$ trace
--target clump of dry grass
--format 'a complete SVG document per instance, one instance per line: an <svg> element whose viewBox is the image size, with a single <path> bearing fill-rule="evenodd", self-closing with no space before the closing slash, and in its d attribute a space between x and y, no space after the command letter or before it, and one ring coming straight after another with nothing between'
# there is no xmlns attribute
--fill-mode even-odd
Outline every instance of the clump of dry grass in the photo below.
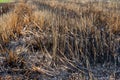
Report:
<svg viewBox="0 0 120 80"><path fill-rule="evenodd" d="M10 36L12 38L14 38L17 36L15 34L19 35L20 33L21 35L21 31L23 28L24 27L27 25L29 25L30 21L31 14L32 12L31 7L30 9L28 5L25 5L25 3L18 3L18 5L17 3L13 12L9 12L8 14L2 16L1 19L1 26L0 30L1 28L0 34L1 32L1 40L3 40L3 42L6 42L10 40Z"/></svg>
<svg viewBox="0 0 120 80"><path fill-rule="evenodd" d="M16 18L15 21L12 22L17 22L13 24L14 27L13 28L16 33L21 33L21 31L25 26L29 24L31 19L30 18L32 14L32 9L29 7L31 6L29 6L24 3L20 3L16 4L16 8L15 6L13 17Z"/></svg>
<svg viewBox="0 0 120 80"><path fill-rule="evenodd" d="M14 45L18 44L19 43L13 44L13 46L14 48L15 47L15 49L12 48L12 46L9 45L11 45L11 41L17 41L20 36L22 35L22 31L24 27L29 25L31 21L30 21L31 19L30 18L32 14L32 9L27 5L24 4L26 3L16 3L15 6L14 10L8 13L3 15L0 17L1 21L0 26L0 46L1 44L0 53L7 56L5 56L5 60L3 64L4 66L5 64L5 67L9 66L11 68L15 68L15 67L23 69L21 68L24 68L25 64L24 65L24 60L20 55L22 54L18 55L20 54L15 52L18 50L15 50L16 48L17 46Z"/></svg>

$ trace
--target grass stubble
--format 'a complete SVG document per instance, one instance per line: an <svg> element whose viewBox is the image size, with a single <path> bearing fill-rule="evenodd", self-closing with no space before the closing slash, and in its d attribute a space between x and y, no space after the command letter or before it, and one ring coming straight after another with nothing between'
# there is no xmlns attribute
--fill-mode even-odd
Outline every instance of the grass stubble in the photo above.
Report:
<svg viewBox="0 0 120 80"><path fill-rule="evenodd" d="M3 15L1 12L0 21L0 51L1 55L0 60L1 61L0 66L1 66L0 73L0 78L3 80L8 79L12 80L16 79L20 80L25 79L38 79L61 80L59 79L66 80L92 80L113 79L119 79L119 66L120 60L119 62L120 54L120 27L119 2L91 2L81 3L78 1L70 1L66 2L57 0L53 1L48 1L36 0L32 1L27 1L15 2L13 7L12 5L12 10L7 12L8 8L9 7L5 7L5 11ZM8 4L4 6L9 6ZM113 70L108 70L111 69Z"/></svg>

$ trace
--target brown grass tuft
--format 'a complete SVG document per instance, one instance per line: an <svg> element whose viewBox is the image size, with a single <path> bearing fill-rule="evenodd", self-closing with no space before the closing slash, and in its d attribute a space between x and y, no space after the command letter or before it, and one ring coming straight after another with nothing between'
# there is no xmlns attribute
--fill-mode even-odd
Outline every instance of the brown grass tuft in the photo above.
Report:
<svg viewBox="0 0 120 80"><path fill-rule="evenodd" d="M31 20L30 17L31 17L32 11L31 9L30 6L26 5L25 3L18 3L18 4L17 3L15 9L14 10L13 17L17 19L15 19L16 21L15 21L16 23L13 25L13 28L15 32L20 33L24 26L28 25L30 23L30 20ZM13 22L14 22L14 21Z"/></svg>

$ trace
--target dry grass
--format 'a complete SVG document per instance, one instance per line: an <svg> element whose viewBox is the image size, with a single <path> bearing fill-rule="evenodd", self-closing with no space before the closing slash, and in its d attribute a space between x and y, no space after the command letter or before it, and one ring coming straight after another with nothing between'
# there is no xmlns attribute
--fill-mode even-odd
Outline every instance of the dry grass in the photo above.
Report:
<svg viewBox="0 0 120 80"><path fill-rule="evenodd" d="M106 77L110 77L113 74L115 74L115 78L118 73L120 72L115 69L119 66L120 60L119 62L120 54L120 16L119 7L120 9L119 3L111 2L96 2L90 3L92 2L81 3L78 1L70 1L66 2L57 0L53 1L41 1L35 0L33 1L25 1L18 2L13 5L15 5L14 10L0 16L0 50L1 56L0 60L2 61L0 66L4 69L0 72L7 72L6 75L8 74L13 77L9 78L15 78L15 76L19 76L18 78L21 78L30 79L49 79L51 80L57 78L57 80L61 79L76 80L95 79L104 77L106 76L96 77L101 74L94 74L98 71L93 69L99 65L102 66L111 67L111 65L114 65L114 73L110 73L109 71L106 71L106 74L110 74ZM13 72L13 75L9 74ZM20 77L20 73L22 76Z"/></svg>

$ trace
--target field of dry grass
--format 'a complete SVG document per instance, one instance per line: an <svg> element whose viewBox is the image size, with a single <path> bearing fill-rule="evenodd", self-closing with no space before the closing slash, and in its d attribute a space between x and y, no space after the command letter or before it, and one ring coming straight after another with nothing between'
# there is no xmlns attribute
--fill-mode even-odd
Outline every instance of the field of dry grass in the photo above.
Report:
<svg viewBox="0 0 120 80"><path fill-rule="evenodd" d="M85 0L85 3L81 0L41 0L21 0L19 1L10 3L6 3L0 4L2 7L0 10L0 80L119 80L120 78L120 21L120 2L118 1L115 2L111 1L92 1Z"/></svg>

